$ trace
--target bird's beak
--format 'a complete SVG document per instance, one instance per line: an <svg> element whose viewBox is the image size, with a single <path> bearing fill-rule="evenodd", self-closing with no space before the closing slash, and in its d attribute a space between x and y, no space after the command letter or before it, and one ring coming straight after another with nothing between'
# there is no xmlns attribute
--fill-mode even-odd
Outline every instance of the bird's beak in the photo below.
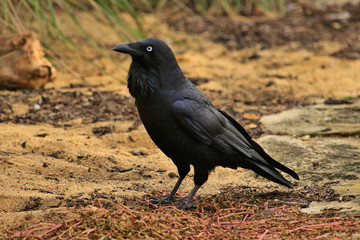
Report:
<svg viewBox="0 0 360 240"><path fill-rule="evenodd" d="M129 54L133 56L138 57L142 56L144 54L143 50L142 50L140 45L136 43L126 43L122 44L119 44L112 48L112 50L123 53Z"/></svg>

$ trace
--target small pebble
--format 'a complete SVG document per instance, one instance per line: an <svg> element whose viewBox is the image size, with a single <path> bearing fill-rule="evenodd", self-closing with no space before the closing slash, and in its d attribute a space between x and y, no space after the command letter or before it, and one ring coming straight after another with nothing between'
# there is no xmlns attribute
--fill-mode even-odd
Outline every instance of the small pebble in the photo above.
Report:
<svg viewBox="0 0 360 240"><path fill-rule="evenodd" d="M302 139L300 140L305 141L309 141L310 140L310 136L308 135L306 135L300 138Z"/></svg>

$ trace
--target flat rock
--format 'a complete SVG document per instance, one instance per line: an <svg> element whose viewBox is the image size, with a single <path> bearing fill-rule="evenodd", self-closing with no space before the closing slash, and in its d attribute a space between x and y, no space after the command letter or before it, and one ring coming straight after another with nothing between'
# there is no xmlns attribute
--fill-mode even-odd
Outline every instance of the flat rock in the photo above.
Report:
<svg viewBox="0 0 360 240"><path fill-rule="evenodd" d="M318 202L314 201L306 208L301 209L301 212L311 214L319 214L327 210L337 210L341 213L351 213L356 214L360 212L360 205L357 203L352 201L348 202L342 202L334 201L328 202L322 201L324 202Z"/></svg>
<svg viewBox="0 0 360 240"><path fill-rule="evenodd" d="M301 210L307 213L320 213L324 210L329 209L337 209L341 212L352 213L360 213L360 140L353 138L332 138L311 137L305 141L300 138L289 136L268 135L258 140L265 150L274 158L292 169L298 173L301 179L294 184L299 186L316 185L322 185L326 183L331 183L332 190L341 197L350 196L353 200L349 201L319 202L312 202L308 208ZM292 179L285 174L285 178Z"/></svg>
<svg viewBox="0 0 360 240"><path fill-rule="evenodd" d="M307 185L315 184L319 185L333 181L343 181L356 180L360 179L360 140L353 138L328 138L312 137L305 141L291 136L285 136L269 135L257 140L271 156L297 172L301 179L299 185Z"/></svg>
<svg viewBox="0 0 360 240"><path fill-rule="evenodd" d="M281 134L302 136L303 135L346 135L360 134L360 101L357 101L351 104L344 104L334 105L318 104L284 111L280 113L263 117L261 121L264 127L275 134Z"/></svg>
<svg viewBox="0 0 360 240"><path fill-rule="evenodd" d="M340 182L340 184L332 186L331 187L335 192L341 196L353 196L360 197L360 179L357 179L357 180L342 182Z"/></svg>
<svg viewBox="0 0 360 240"><path fill-rule="evenodd" d="M312 214L318 214L330 209L338 210L341 213L345 213L360 214L360 179L355 180L342 181L335 185L330 186L335 192L337 194L342 197L354 197L354 199L350 201L334 201L328 202L324 201L318 202L312 202L308 207L301 210L302 212Z"/></svg>

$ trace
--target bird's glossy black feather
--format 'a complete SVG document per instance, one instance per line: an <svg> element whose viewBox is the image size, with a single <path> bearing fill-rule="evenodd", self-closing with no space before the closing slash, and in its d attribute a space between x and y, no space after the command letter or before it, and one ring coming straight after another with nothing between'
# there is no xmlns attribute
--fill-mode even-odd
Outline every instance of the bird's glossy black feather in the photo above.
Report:
<svg viewBox="0 0 360 240"><path fill-rule="evenodd" d="M210 101L183 74L170 48L161 40L152 38L133 43L117 45L114 50L132 55L132 63L130 67L128 78L128 85L131 95L135 97L139 115L147 131L154 142L166 155L172 159L178 169L180 177L169 197L159 201L173 201L176 192L182 181L189 171L190 165L194 166L194 177L195 187L187 199L183 201L183 208L188 207L193 196L199 188L208 178L209 172L217 166L235 168L240 167L247 168L270 180L289 187L293 187L291 183L282 176L275 168L289 174L296 179L299 179L298 175L293 171L269 156L257 143L252 140L243 127L226 113L215 108Z"/></svg>

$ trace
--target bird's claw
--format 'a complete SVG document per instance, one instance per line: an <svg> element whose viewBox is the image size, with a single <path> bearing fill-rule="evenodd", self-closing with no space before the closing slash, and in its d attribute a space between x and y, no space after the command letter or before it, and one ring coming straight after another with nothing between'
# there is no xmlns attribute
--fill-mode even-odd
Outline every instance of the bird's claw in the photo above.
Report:
<svg viewBox="0 0 360 240"><path fill-rule="evenodd" d="M175 202L181 202L177 205L173 205L177 208L182 210L192 208L195 204L199 202L198 200L194 201L191 202L189 198L187 196L183 198L177 199L173 197L168 197L170 196L161 199L153 197L149 201L153 204L169 204Z"/></svg>
<svg viewBox="0 0 360 240"><path fill-rule="evenodd" d="M176 205L176 208L181 210L188 209L194 207L195 204L199 202L199 200L196 200L191 202L187 201L182 201L180 204Z"/></svg>
<svg viewBox="0 0 360 240"><path fill-rule="evenodd" d="M166 197L161 199L153 197L150 198L150 202L154 204L164 203L167 204L165 203L179 202L183 202L188 201L188 196L181 198L177 198L168 196Z"/></svg>
<svg viewBox="0 0 360 240"><path fill-rule="evenodd" d="M171 203L175 201L175 199L168 196L168 197L163 198L161 199L153 197L150 200L150 202L154 204L165 203L165 204L167 203Z"/></svg>

